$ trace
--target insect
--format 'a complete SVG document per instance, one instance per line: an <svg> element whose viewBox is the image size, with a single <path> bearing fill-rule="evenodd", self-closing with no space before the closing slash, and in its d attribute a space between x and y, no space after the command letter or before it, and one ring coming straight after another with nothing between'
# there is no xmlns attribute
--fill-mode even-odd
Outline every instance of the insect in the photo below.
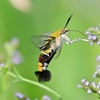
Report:
<svg viewBox="0 0 100 100"><path fill-rule="evenodd" d="M55 55L56 54L57 54L56 57L57 59L60 54L62 46L62 44L64 41L68 44L70 44L80 40L86 41L86 40L81 38L77 38L71 41L67 35L70 30L66 28L66 25L67 26L69 22L72 17L72 14L68 19L65 26L63 26L65 27L61 29L53 33L50 33L38 36L37 35L32 37L32 41L35 47L39 48L41 51L38 62L38 71L35 72L36 76L38 77L38 81L41 82L46 82L50 80L51 78L51 74L49 70L47 70L47 68L50 62ZM79 30L78 32L80 32Z"/></svg>

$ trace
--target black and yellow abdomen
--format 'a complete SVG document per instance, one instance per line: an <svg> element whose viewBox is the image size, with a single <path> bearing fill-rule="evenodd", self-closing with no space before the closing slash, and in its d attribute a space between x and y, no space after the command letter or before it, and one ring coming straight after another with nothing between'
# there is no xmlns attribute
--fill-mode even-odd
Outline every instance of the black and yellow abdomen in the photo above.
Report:
<svg viewBox="0 0 100 100"><path fill-rule="evenodd" d="M52 50L47 54L43 53L45 54L41 53L40 55L38 63L38 71L35 72L35 73L38 78L39 82L45 82L50 80L51 78L51 74L49 70L47 70L47 68L50 62L56 53L57 52Z"/></svg>

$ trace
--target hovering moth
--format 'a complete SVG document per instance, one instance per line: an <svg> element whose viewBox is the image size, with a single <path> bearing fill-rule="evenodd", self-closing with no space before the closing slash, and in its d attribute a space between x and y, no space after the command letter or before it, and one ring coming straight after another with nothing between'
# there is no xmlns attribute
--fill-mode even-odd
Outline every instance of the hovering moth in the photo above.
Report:
<svg viewBox="0 0 100 100"><path fill-rule="evenodd" d="M65 27L67 26L69 22L72 17L72 14L68 19L65 26L64 27L64 28L58 30L58 31L51 33L49 33L37 36L37 35L32 37L32 43L33 43L35 47L39 48L41 52L39 57L38 64L38 71L35 72L35 73L37 77L39 82L46 82L50 80L51 78L51 73L48 69L47 71L47 68L52 59L55 55L56 54L57 54L56 57L57 59L60 54L62 47L62 43L65 42L68 44L74 43L75 42L79 40L81 40L85 41L85 39L79 38L77 38L71 41L67 35L70 30ZM78 32L80 32L79 30Z"/></svg>

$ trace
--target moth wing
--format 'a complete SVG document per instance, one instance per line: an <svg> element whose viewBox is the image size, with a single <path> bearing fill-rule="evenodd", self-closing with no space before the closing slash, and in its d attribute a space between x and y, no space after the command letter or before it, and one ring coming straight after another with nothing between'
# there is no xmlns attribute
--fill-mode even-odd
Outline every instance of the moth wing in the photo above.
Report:
<svg viewBox="0 0 100 100"><path fill-rule="evenodd" d="M55 37L47 35L43 34L45 35L41 35L39 36L37 35L32 37L32 39L31 39L33 44L35 44L33 45L41 50L48 50L46 49L50 48L52 41L54 41Z"/></svg>

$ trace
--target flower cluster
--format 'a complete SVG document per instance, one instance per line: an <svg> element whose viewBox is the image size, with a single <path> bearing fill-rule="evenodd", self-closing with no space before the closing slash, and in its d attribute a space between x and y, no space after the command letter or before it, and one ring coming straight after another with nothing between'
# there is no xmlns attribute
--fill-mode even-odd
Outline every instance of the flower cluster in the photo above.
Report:
<svg viewBox="0 0 100 100"><path fill-rule="evenodd" d="M19 44L19 40L16 38L12 38L11 40L6 42L2 45L1 44L0 55L0 62L6 62L4 61L9 62L15 64L19 64L23 62L23 58L21 54L17 49ZM7 59L8 58L10 59Z"/></svg>
<svg viewBox="0 0 100 100"><path fill-rule="evenodd" d="M91 82L91 83L85 79L82 79L81 82L81 84L78 84L77 88L82 88L83 89L88 93L94 93L98 95L97 97L100 99L100 83L99 81L96 85L96 82ZM97 64L97 68L93 75L93 78L100 78L100 55L96 58Z"/></svg>
<svg viewBox="0 0 100 100"><path fill-rule="evenodd" d="M14 95L16 96L18 100L32 100L29 98L25 95L21 93L18 92ZM43 100L51 100L51 98L46 95L45 95L40 99ZM35 98L34 100L40 100L36 98Z"/></svg>
<svg viewBox="0 0 100 100"><path fill-rule="evenodd" d="M29 98L25 95L18 92L14 95L16 96L18 100L30 100L30 98Z"/></svg>
<svg viewBox="0 0 100 100"><path fill-rule="evenodd" d="M19 40L16 38L12 38L11 40L6 42L2 45L1 44L0 51L0 64L1 62L0 67L0 73L6 73L10 68L11 70L11 68L13 64L16 65L17 65L23 62L23 57L20 52L20 51L17 50L19 44Z"/></svg>
<svg viewBox="0 0 100 100"><path fill-rule="evenodd" d="M81 84L78 84L77 88L82 88L83 89L88 93L94 93L98 94L98 98L100 98L100 82L97 83L97 84L94 82L91 83L85 79L82 79L81 82Z"/></svg>
<svg viewBox="0 0 100 100"><path fill-rule="evenodd" d="M100 45L100 32L98 27L92 28L94 27L90 28L86 31L86 33L88 36L88 40L90 41L90 45L93 45L91 44L95 43L99 45Z"/></svg>

